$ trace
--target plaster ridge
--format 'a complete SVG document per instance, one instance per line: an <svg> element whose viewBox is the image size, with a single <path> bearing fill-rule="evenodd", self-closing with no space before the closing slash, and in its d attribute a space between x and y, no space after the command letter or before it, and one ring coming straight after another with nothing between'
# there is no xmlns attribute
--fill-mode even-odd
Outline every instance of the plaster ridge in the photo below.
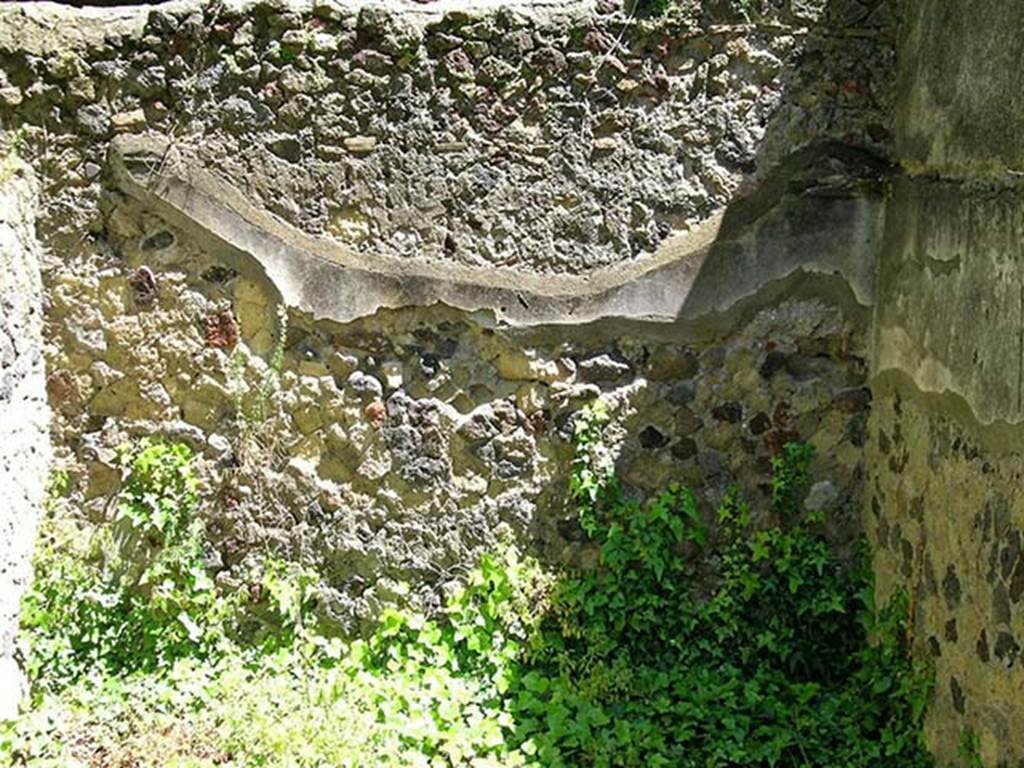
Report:
<svg viewBox="0 0 1024 768"><path fill-rule="evenodd" d="M184 153L158 138L122 137L111 146L110 165L113 181L119 188L185 231L219 244L231 255L246 254L258 263L285 303L314 317L344 322L374 314L378 309L443 304L469 312L490 311L498 324L520 326L592 322L607 318L662 323L699 324L702 319L724 316L769 284L799 272L810 274L842 274L862 307L873 303L862 271L844 248L821 255L817 263L793 260L785 247L775 261L768 259L755 274L736 275L730 268L745 269L742 253L745 241L757 237L763 223L779 236L794 238L790 249L800 249L805 233L793 234L770 214L782 200L761 201L723 232L724 211L684 238L669 239L648 259L583 275L537 275L515 271L407 261L355 252L331 240L308 234L249 203L238 189L211 174ZM858 231L859 217L848 223L853 240L871 242L873 226ZM854 210L864 203L853 198ZM699 293L691 296L700 279ZM740 247L740 256L728 253Z"/></svg>
<svg viewBox="0 0 1024 768"><path fill-rule="evenodd" d="M407 259L356 251L328 237L317 237L303 232L269 211L252 205L238 188L206 170L201 162L161 137L126 135L117 138L111 145L111 167L118 183L129 191L138 185L159 196L171 195L179 184L189 187L188 195L202 195L253 225L323 261L343 267L359 268L406 277L420 277L497 288L514 284L523 292L541 297L593 297L644 277L666 265L686 260L696 261L719 236L725 211L716 212L691 230L671 235L659 244L657 249L630 262L605 266L580 274L539 274L520 269L497 267L478 267L454 263L434 264L421 259ZM159 165L139 174L128 167L146 157L151 164L159 156Z"/></svg>
<svg viewBox="0 0 1024 768"><path fill-rule="evenodd" d="M110 166L115 183L127 194L155 208L184 229L198 228L235 250L255 256L288 304L319 317L326 317L343 322L373 313L377 308L429 304L438 301L469 311L494 308L499 319L517 326L549 322L587 322L607 315L667 321L674 320L718 234L721 216L715 217L685 242L671 241L658 256L630 269L615 267L595 275L541 276L502 270L407 262L354 252L338 244L309 235L246 202L240 191L191 163L177 150L149 137L126 137L112 144Z"/></svg>
<svg viewBox="0 0 1024 768"><path fill-rule="evenodd" d="M952 388L932 389L924 387L911 373L896 367L889 367L876 371L869 384L877 399L888 396L898 390L905 400L908 394L922 402L929 413L938 413L953 420L979 440L987 451L1000 455L1021 453L1020 446L1024 444L1024 419L1016 421L998 418L987 420L980 418L968 398Z"/></svg>

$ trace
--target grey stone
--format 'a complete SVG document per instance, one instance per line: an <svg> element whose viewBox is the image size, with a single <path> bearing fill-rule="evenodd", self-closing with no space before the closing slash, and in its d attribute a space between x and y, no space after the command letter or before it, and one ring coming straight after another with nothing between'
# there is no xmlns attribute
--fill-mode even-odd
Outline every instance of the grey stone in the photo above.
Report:
<svg viewBox="0 0 1024 768"><path fill-rule="evenodd" d="M696 399L697 385L695 381L690 380L677 382L670 386L667 392L666 399L674 405L686 405L692 402Z"/></svg>
<svg viewBox="0 0 1024 768"><path fill-rule="evenodd" d="M832 512L837 509L842 499L842 495L839 489L830 481L825 480L813 484L803 502L804 509L810 512Z"/></svg>
<svg viewBox="0 0 1024 768"><path fill-rule="evenodd" d="M207 443L219 460L225 460L229 458L233 452L233 447L228 437L214 433L207 436Z"/></svg>
<svg viewBox="0 0 1024 768"><path fill-rule="evenodd" d="M275 155L292 163L296 163L300 161L302 157L302 148L300 143L294 136L277 136L268 140L267 146Z"/></svg>
<svg viewBox="0 0 1024 768"><path fill-rule="evenodd" d="M629 374L631 370L629 363L615 358L607 353L579 361L577 368L580 379L586 382L609 382L618 380Z"/></svg>
<svg viewBox="0 0 1024 768"><path fill-rule="evenodd" d="M347 388L364 399L379 399L383 394L383 387L380 381L373 376L359 371L355 371L349 377L347 381Z"/></svg>

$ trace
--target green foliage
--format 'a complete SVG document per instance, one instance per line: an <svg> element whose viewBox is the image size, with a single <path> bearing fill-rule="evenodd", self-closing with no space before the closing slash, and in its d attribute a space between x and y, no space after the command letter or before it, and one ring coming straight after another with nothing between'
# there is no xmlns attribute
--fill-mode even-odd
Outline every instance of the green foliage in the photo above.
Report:
<svg viewBox="0 0 1024 768"><path fill-rule="evenodd" d="M772 458L771 502L774 510L789 519L800 514L800 503L810 479L809 464L814 451L810 445L802 443L789 443L784 446L782 455Z"/></svg>
<svg viewBox="0 0 1024 768"><path fill-rule="evenodd" d="M282 428L277 401L281 383L280 378L284 363L288 324L288 314L285 305L278 305L276 340L268 361L250 378L248 354L241 345L236 348L230 360L227 375L227 382L234 404L236 430L233 441L234 469L225 474L226 487L230 488L239 482L249 487L250 491L241 503L240 514L263 515L279 506L278 495L274 491L272 473L283 469L288 459L287 431ZM282 514L287 514L287 510L277 509Z"/></svg>
<svg viewBox="0 0 1024 768"><path fill-rule="evenodd" d="M179 540L191 517L197 504L197 483L190 469L191 451L185 444L169 444L144 440L138 448L125 458L121 489L118 501L115 521L127 523L132 530L147 538L153 545L163 545Z"/></svg>
<svg viewBox="0 0 1024 768"><path fill-rule="evenodd" d="M246 357L241 348L237 348L232 356L228 370L229 388L232 393L234 406L239 428L243 434L243 440L251 432L263 426L271 412L270 405L273 397L280 387L280 373L283 367L288 324L287 308L283 304L277 306L277 333L275 343L266 367L255 387L246 380Z"/></svg>
<svg viewBox="0 0 1024 768"><path fill-rule="evenodd" d="M735 4L740 12L748 22L752 20L753 15L757 12L763 10L760 0L735 0Z"/></svg>
<svg viewBox="0 0 1024 768"><path fill-rule="evenodd" d="M984 768L980 753L981 746L979 737L972 729L965 729L961 734L961 739L958 754L964 768Z"/></svg>
<svg viewBox="0 0 1024 768"><path fill-rule="evenodd" d="M71 480L69 475L66 470L60 469L53 469L49 474L45 488L45 494L43 502L43 506L48 514L55 514L58 510L61 498L65 495L71 484Z"/></svg>
<svg viewBox="0 0 1024 768"><path fill-rule="evenodd" d="M634 0L631 7L634 14L640 17L660 17L665 16L679 6L677 0ZM761 6L758 0L730 0L731 9L741 14L749 22L757 11L761 10Z"/></svg>
<svg viewBox="0 0 1024 768"><path fill-rule="evenodd" d="M809 482L811 450L803 445L788 445L774 465L770 509L755 517L739 494L728 494L717 510L702 510L692 492L675 485L645 501L632 497L616 478L603 435L611 414L601 402L583 411L576 423L577 456L570 483L584 529L601 552L595 568L557 578L508 545L483 560L435 617L387 609L372 635L349 644L320 634L315 626L316 575L297 566L269 562L260 580L281 630L259 645L226 642L221 597L204 604L179 567L164 567L177 603L157 609L130 601L144 580L117 587L118 600L107 606L104 621L71 623L62 613L99 581L71 569L27 600L26 627L37 642L73 637L72 651L55 666L36 662L37 709L0 732L0 755L19 765L75 765L84 743L114 764L181 766L475 766L670 766L682 768L757 766L925 768L931 764L918 735L931 687L904 647L905 600L875 612L866 569L840 562L800 504ZM195 502L185 452L152 444L134 454L118 506L120 515L157 550L145 573L180 541L191 541ZM217 654L186 634L192 648L182 653L173 613L187 603L200 637L219 637ZM122 625L128 615L161 641L143 648ZM108 673L91 679L80 673L95 658ZM147 672L146 660L158 660L161 672ZM69 689L67 675L59 669L80 672Z"/></svg>
<svg viewBox="0 0 1024 768"><path fill-rule="evenodd" d="M662 16L668 13L675 5L675 0L635 0L634 5L634 11L638 16L645 17L651 17Z"/></svg>
<svg viewBox="0 0 1024 768"><path fill-rule="evenodd" d="M26 127L22 126L5 138L4 145L0 150L0 185L6 183L18 170L22 163L22 157L28 144Z"/></svg>
<svg viewBox="0 0 1024 768"><path fill-rule="evenodd" d="M41 540L35 560L36 578L22 605L22 628L29 645L26 654L29 676L44 688L58 689L90 673L115 673L127 669L154 669L179 656L212 649L221 634L214 629L225 609L202 565L203 523L193 517L197 502L197 484L190 468L191 450L180 444L145 441L124 456L124 476L112 526L90 541L84 550L68 539L82 537L77 529L68 534L53 528Z"/></svg>
<svg viewBox="0 0 1024 768"><path fill-rule="evenodd" d="M618 492L618 481L614 471L613 458L603 439L603 430L610 420L610 414L604 401L598 400L591 405L581 409L574 423L574 437L576 449L570 481L570 491L578 506L579 521L584 531L592 537L597 533L598 527L597 513L604 496Z"/></svg>
<svg viewBox="0 0 1024 768"><path fill-rule="evenodd" d="M62 469L55 469L50 472L46 485L46 493L49 500L55 500L60 497L66 492L70 485L70 477L67 471Z"/></svg>
<svg viewBox="0 0 1024 768"><path fill-rule="evenodd" d="M776 525L751 531L747 506L733 494L718 509L716 534L710 535L691 492L674 486L646 503L631 498L608 471L598 446L605 413L589 411L576 430L581 445L571 487L587 517L587 531L602 548L598 568L560 583L551 596L549 613L521 679L544 680L539 690L520 691L515 700L516 738L535 746L541 765L648 766L809 765L820 766L929 765L918 735L930 688L903 648L898 606L877 615L870 606L871 589L863 570L844 567L799 508L809 480L810 447L790 444L774 464L772 511ZM713 585L702 589L701 575Z"/></svg>

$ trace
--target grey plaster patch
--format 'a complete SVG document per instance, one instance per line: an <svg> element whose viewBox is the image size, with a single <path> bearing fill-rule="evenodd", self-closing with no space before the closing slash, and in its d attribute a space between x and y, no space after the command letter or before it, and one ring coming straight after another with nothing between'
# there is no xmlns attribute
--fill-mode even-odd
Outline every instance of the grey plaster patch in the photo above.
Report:
<svg viewBox="0 0 1024 768"><path fill-rule="evenodd" d="M1001 188L920 178L898 180L887 214L888 226L879 279L880 302L875 325L875 371L878 376L890 370L904 371L921 391L937 393L951 392L963 398L982 424L1020 423L1024 418L1024 275L1020 270L1024 225L1024 191L1015 184Z"/></svg>

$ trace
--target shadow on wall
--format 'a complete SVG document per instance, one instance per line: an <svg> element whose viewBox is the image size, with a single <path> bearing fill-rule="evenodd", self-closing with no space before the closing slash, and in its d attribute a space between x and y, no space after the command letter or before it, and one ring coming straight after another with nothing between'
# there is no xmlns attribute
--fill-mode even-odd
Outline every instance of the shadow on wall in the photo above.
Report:
<svg viewBox="0 0 1024 768"><path fill-rule="evenodd" d="M799 62L782 75L780 106L764 128L764 134L757 145L757 157L748 160L757 171L747 176L726 207L715 242L710 246L676 316L690 324L732 320L748 306L773 302L790 290L838 304L858 322L866 325L874 301L876 266L882 238L884 198L894 167L892 163L891 105L895 83L894 52L898 3L881 0L866 3L835 0L822 5L820 20L803 31ZM803 4L794 1L787 6L790 13L798 13Z"/></svg>
<svg viewBox="0 0 1024 768"><path fill-rule="evenodd" d="M890 133L896 3L828 2L820 24L807 30L800 65L783 76L781 108L765 127L755 156L737 157L735 169L750 171L721 216L711 244L602 297L605 307L649 309L660 304L674 313L675 322L659 326L633 316L599 319L583 327L594 346L593 355L625 360L619 341L628 337L689 343L695 367L678 367L662 385L655 360L640 370L658 391L653 399L667 404L660 421L652 421L650 411L626 416L615 454L619 474L643 493L657 492L658 484L681 479L700 486L702 508L709 513L743 475L746 487L768 492L769 462L789 440L809 441L819 446L816 471L838 479L838 489L827 483L819 488L835 515L831 536L845 546L863 534L861 521L866 419L870 404L867 339L874 310L878 259L882 246L886 197L895 169ZM514 332L523 345L540 344L553 333L550 326ZM659 467L659 454L690 460L693 466L680 476L677 468ZM819 121L820 136L793 150L791 137L815 133L802 120ZM823 103L830 106L806 111L798 105ZM557 325L568 337L581 331Z"/></svg>

